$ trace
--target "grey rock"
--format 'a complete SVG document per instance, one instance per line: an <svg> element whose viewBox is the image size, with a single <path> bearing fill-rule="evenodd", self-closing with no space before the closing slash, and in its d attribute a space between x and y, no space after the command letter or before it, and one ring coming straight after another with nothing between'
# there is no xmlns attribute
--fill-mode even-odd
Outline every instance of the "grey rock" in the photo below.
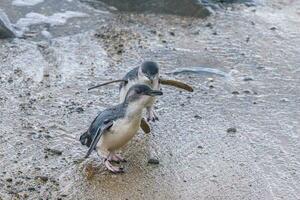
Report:
<svg viewBox="0 0 300 200"><path fill-rule="evenodd" d="M237 131L237 129L233 127L227 129L227 133L236 133Z"/></svg>
<svg viewBox="0 0 300 200"><path fill-rule="evenodd" d="M14 30L11 24L9 19L3 10L0 9L0 39L8 38L12 38L16 37L15 32L14 34Z"/></svg>
<svg viewBox="0 0 300 200"><path fill-rule="evenodd" d="M6 181L8 182L12 182L12 178L7 178Z"/></svg>
<svg viewBox="0 0 300 200"><path fill-rule="evenodd" d="M243 80L246 81L253 81L253 78L251 77L244 77Z"/></svg>
<svg viewBox="0 0 300 200"><path fill-rule="evenodd" d="M56 149L46 148L45 147L45 151L51 153L49 154L58 155L62 155L62 151Z"/></svg>
<svg viewBox="0 0 300 200"><path fill-rule="evenodd" d="M44 182L47 182L49 178L46 176L36 176L35 178L36 180L40 180Z"/></svg>
<svg viewBox="0 0 300 200"><path fill-rule="evenodd" d="M151 158L148 160L148 164L157 164L155 165L159 164L159 160L154 158Z"/></svg>
<svg viewBox="0 0 300 200"><path fill-rule="evenodd" d="M150 0L146 1L142 0L100 0L101 2L106 3L108 7L112 6L116 8L120 11L132 12L145 13L143 12L149 13L172 14L184 16L201 17L208 17L211 13L203 4L198 1L184 0L163 0L165 1L157 0ZM95 8L97 5L92 4L88 3ZM83 2L90 2L87 0L80 0Z"/></svg>

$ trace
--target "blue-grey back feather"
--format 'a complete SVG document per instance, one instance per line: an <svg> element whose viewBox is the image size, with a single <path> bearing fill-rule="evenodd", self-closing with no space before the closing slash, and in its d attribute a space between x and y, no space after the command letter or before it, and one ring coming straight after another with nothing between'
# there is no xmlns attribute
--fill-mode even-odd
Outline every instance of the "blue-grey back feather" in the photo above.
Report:
<svg viewBox="0 0 300 200"><path fill-rule="evenodd" d="M122 79L125 80L127 80L127 82L121 82L119 88L120 91L122 87L127 86L125 85L129 82L128 81L136 79L138 76L138 71L139 67L136 67L134 68L127 73Z"/></svg>
<svg viewBox="0 0 300 200"><path fill-rule="evenodd" d="M125 116L127 105L124 103L121 104L117 105L110 108L106 109L98 114L98 115L91 124L87 132L83 133L80 138L81 143L89 147L91 144L99 129L100 128L108 123L116 120Z"/></svg>

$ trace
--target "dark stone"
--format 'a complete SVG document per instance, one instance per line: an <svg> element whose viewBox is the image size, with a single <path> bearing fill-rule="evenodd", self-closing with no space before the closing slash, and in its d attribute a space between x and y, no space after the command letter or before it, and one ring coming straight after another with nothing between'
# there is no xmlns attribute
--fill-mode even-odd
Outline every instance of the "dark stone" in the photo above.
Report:
<svg viewBox="0 0 300 200"><path fill-rule="evenodd" d="M13 27L12 27L9 19L5 13L0 9L0 39L8 38L12 38L16 37L15 33L14 32Z"/></svg>
<svg viewBox="0 0 300 200"><path fill-rule="evenodd" d="M13 78L11 76L8 80L8 83L13 83Z"/></svg>
<svg viewBox="0 0 300 200"><path fill-rule="evenodd" d="M45 151L55 155L62 155L62 151L55 149L45 148Z"/></svg>
<svg viewBox="0 0 300 200"><path fill-rule="evenodd" d="M212 22L211 24L210 22L205 25L205 26L211 28L213 27Z"/></svg>
<svg viewBox="0 0 300 200"><path fill-rule="evenodd" d="M148 160L148 164L157 164L155 165L159 164L159 160L154 158L151 158Z"/></svg>
<svg viewBox="0 0 300 200"><path fill-rule="evenodd" d="M253 81L253 78L251 77L244 77L243 80L246 81Z"/></svg>
<svg viewBox="0 0 300 200"><path fill-rule="evenodd" d="M270 30L274 31L278 28L275 27L271 27Z"/></svg>
<svg viewBox="0 0 300 200"><path fill-rule="evenodd" d="M29 186L28 191L34 191L37 190L33 187L30 187Z"/></svg>
<svg viewBox="0 0 300 200"><path fill-rule="evenodd" d="M157 34L157 31L155 30L150 30L150 33L155 34Z"/></svg>
<svg viewBox="0 0 300 200"><path fill-rule="evenodd" d="M244 94L248 94L252 93L248 90L243 91Z"/></svg>
<svg viewBox="0 0 300 200"><path fill-rule="evenodd" d="M196 114L194 117L196 119L202 119L202 117Z"/></svg>
<svg viewBox="0 0 300 200"><path fill-rule="evenodd" d="M237 131L237 129L233 127L227 129L227 133L236 133Z"/></svg>
<svg viewBox="0 0 300 200"><path fill-rule="evenodd" d="M200 145L196 147L199 149L203 149L203 146Z"/></svg>
<svg viewBox="0 0 300 200"><path fill-rule="evenodd" d="M157 0L125 0L100 0L109 6L115 7L119 11L133 12L144 13L148 13L171 14L184 16L201 17L205 17L210 15L210 11L203 5L196 0L163 0L165 1ZM89 2L86 0L80 0L82 1ZM97 5L91 5L95 7ZM101 8L101 6L98 7Z"/></svg>
<svg viewBox="0 0 300 200"><path fill-rule="evenodd" d="M168 33L172 36L175 36L175 33L171 31L171 32Z"/></svg>
<svg viewBox="0 0 300 200"><path fill-rule="evenodd" d="M81 113L85 110L81 107L78 107L74 110L78 113Z"/></svg>
<svg viewBox="0 0 300 200"><path fill-rule="evenodd" d="M232 94L237 95L240 93L237 91L233 91Z"/></svg>
<svg viewBox="0 0 300 200"><path fill-rule="evenodd" d="M12 182L12 178L7 178L6 181L8 182Z"/></svg>
<svg viewBox="0 0 300 200"><path fill-rule="evenodd" d="M36 176L35 179L40 180L44 182L47 182L49 178L46 176Z"/></svg>

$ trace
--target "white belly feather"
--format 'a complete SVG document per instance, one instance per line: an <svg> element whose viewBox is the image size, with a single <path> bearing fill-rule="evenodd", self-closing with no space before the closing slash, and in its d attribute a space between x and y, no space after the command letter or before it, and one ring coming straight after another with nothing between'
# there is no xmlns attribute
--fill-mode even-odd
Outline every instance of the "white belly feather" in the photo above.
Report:
<svg viewBox="0 0 300 200"><path fill-rule="evenodd" d="M99 149L101 153L105 155L110 152L117 150L129 142L134 136L137 132L140 126L141 119L141 115L139 115L135 117L130 119L131 118L124 118L114 121L113 126L106 132L102 135L97 145L97 149Z"/></svg>

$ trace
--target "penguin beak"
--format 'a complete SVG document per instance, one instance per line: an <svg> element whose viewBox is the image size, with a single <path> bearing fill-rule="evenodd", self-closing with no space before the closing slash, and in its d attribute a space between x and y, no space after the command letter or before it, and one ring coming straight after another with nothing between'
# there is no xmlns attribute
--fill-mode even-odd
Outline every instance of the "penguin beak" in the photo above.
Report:
<svg viewBox="0 0 300 200"><path fill-rule="evenodd" d="M157 96L164 95L162 94L164 93L159 90L151 90L149 91L148 91L146 95L153 96Z"/></svg>

